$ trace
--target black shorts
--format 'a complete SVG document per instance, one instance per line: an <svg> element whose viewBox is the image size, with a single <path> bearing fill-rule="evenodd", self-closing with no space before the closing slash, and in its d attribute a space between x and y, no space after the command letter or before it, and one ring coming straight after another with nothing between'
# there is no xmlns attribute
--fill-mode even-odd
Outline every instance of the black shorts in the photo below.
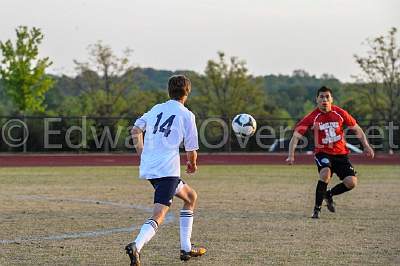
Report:
<svg viewBox="0 0 400 266"><path fill-rule="evenodd" d="M334 172L340 179L341 180L348 176L355 176L356 172L351 164L347 155L332 155L324 153L319 153L315 154L315 160L318 168L318 172L320 172L322 168L329 167L331 171L331 176L332 176Z"/></svg>
<svg viewBox="0 0 400 266"><path fill-rule="evenodd" d="M184 182L178 177L164 177L160 178L154 179L149 179L150 182L153 186L155 190L154 197L154 203L159 203L164 205L169 206L172 204L173 198L175 196L178 186L183 184Z"/></svg>

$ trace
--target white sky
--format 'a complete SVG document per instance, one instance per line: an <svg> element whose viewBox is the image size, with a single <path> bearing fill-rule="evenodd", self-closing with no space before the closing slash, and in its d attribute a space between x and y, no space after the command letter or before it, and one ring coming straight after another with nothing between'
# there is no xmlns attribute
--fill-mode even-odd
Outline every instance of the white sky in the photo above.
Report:
<svg viewBox="0 0 400 266"><path fill-rule="evenodd" d="M236 56L247 61L248 70L254 75L277 74L291 74L294 69L303 69L318 76L324 73L332 74L344 81L351 81L350 75L360 73L353 58L353 54L364 54L365 48L362 44L365 39L384 34L393 26L400 28L400 1L396 0L196 0L34 0L0 0L0 40L15 39L14 29L19 25L35 26L41 28L45 36L41 49L42 55L49 56L54 63L50 72L72 74L74 69L73 59L80 61L87 61L87 46L101 40L112 47L119 56L124 48L129 47L133 49L132 62L137 66L171 70L188 69L203 72L208 59L215 59L219 50L223 51L229 56Z"/></svg>

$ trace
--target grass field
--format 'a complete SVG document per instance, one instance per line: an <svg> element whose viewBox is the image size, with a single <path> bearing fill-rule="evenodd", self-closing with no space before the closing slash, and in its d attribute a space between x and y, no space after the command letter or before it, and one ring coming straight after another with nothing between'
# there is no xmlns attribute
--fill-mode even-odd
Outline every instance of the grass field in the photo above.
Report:
<svg viewBox="0 0 400 266"><path fill-rule="evenodd" d="M400 265L400 166L358 166L359 185L355 190L336 198L338 213L332 214L323 208L321 220L309 219L313 206L316 175L315 166L230 166L201 166L197 175L184 178L200 194L193 232L193 242L205 245L208 249L206 256L182 264L179 260L179 241L178 214L181 203L178 199L174 202L169 219L160 229L155 237L142 251L142 261L144 265L365 265ZM138 171L137 167L80 167L50 168L1 168L0 173L0 265L128 265L128 259L123 250L146 218L152 205L152 189L149 183L136 178ZM333 184L339 182L335 176Z"/></svg>

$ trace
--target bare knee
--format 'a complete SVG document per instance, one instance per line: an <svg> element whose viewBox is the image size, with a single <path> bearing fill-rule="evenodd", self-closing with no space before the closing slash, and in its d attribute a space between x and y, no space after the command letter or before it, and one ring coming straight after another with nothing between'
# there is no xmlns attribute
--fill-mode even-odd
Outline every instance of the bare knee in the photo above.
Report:
<svg viewBox="0 0 400 266"><path fill-rule="evenodd" d="M184 204L183 208L186 209L194 210L195 205L197 200L197 195L196 191L186 184L185 184L181 189L175 196L176 196L184 201Z"/></svg>
<svg viewBox="0 0 400 266"><path fill-rule="evenodd" d="M167 213L169 209L169 207L168 206L157 203L154 206L153 213L150 219L154 220L160 225L162 224Z"/></svg>
<svg viewBox="0 0 400 266"><path fill-rule="evenodd" d="M356 187L357 186L358 180L356 176L350 176L346 177L343 181L343 182L348 189L352 189Z"/></svg>
<svg viewBox="0 0 400 266"><path fill-rule="evenodd" d="M197 193L196 191L192 189L190 192L191 193L188 193L187 203L191 205L195 205L197 200Z"/></svg>
<svg viewBox="0 0 400 266"><path fill-rule="evenodd" d="M329 183L331 176L331 172L330 168L325 168L321 169L321 170L319 174L320 180L326 183Z"/></svg>

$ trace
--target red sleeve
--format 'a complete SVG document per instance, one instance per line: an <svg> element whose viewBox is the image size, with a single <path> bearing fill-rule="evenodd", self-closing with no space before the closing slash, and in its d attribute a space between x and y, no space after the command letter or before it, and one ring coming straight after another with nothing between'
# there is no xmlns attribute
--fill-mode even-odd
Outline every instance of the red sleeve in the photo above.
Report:
<svg viewBox="0 0 400 266"><path fill-rule="evenodd" d="M300 121L296 124L295 129L299 134L303 135L306 133L307 129L313 125L314 119L315 116L313 112L306 116Z"/></svg>
<svg viewBox="0 0 400 266"><path fill-rule="evenodd" d="M351 127L355 126L357 123L356 119L351 116L347 111L343 110L342 111L342 115L344 120L343 123L348 126Z"/></svg>

